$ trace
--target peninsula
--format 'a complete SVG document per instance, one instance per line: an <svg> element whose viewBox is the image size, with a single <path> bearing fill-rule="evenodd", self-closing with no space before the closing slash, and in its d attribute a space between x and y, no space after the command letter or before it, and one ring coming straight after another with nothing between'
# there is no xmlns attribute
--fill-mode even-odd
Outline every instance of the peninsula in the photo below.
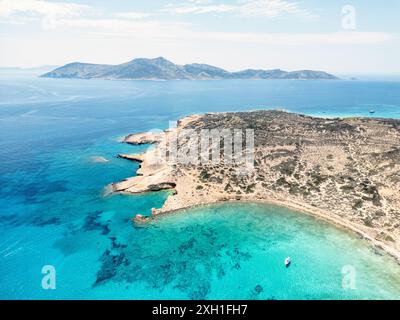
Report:
<svg viewBox="0 0 400 320"><path fill-rule="evenodd" d="M399 259L400 241L400 120L363 118L327 119L271 110L246 112L216 113L189 116L179 121L176 128L166 130L164 135L148 133L133 134L126 137L124 142L133 144L152 143L156 145L143 155L121 155L127 159L142 162L136 176L111 185L113 192L136 193L156 191L164 189L174 189L161 209L153 209L150 217L138 215L134 221L141 223L162 214L193 206L228 201L259 201L281 205L304 212L353 230ZM163 142L173 133L177 134L185 128L196 131L219 128L254 129L254 168L243 174L241 167L234 164L184 164L166 161L154 161L162 150ZM185 140L178 144L178 149L187 147Z"/></svg>
<svg viewBox="0 0 400 320"><path fill-rule="evenodd" d="M55 69L42 75L41 77L52 78L68 78L91 79L124 80L206 80L229 79L293 79L310 80L314 79L325 80L333 80L338 78L331 74L321 71L305 70L289 72L278 69L271 70L249 69L237 72L230 72L220 68L205 64L196 63L183 65L177 65L162 57L152 59L138 58L122 64L116 65L93 64L74 62Z"/></svg>

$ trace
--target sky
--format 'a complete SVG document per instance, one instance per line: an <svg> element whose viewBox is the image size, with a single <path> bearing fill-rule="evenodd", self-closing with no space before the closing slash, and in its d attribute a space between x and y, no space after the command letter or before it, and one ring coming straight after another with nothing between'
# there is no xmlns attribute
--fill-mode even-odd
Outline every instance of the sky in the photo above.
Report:
<svg viewBox="0 0 400 320"><path fill-rule="evenodd" d="M322 70L338 74L400 74L400 0L342 0L183 0L95 0L0 0L0 67L35 67L43 65L63 65L74 61L95 63L118 64L140 57L152 58L162 56L178 64L198 62L214 65L233 71L250 68L297 70L304 69Z"/></svg>

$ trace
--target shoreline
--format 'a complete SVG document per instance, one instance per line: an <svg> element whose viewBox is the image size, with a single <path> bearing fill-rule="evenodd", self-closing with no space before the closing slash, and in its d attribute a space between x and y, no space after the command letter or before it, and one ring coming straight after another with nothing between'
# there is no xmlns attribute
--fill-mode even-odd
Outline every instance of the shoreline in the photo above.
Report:
<svg viewBox="0 0 400 320"><path fill-rule="evenodd" d="M338 228L359 236L370 243L373 248L378 248L396 260L396 261L400 266L400 252L397 250L380 241L375 239L373 234L368 233L368 231L362 230L357 226L350 222L330 215L317 209L314 210L301 205L300 204L290 203L274 199L250 200L240 200L230 199L228 200L219 200L211 202L191 205L165 211L160 211L155 215L153 214L145 220L134 222L137 223L147 223L155 220L165 215L184 213L185 210L210 206L221 204L242 204L249 203L267 205L272 205L282 207L298 213L307 215L316 219L320 219L325 222Z"/></svg>
<svg viewBox="0 0 400 320"><path fill-rule="evenodd" d="M176 128L165 130L165 137L160 138L159 132L155 135L141 133L128 135L123 142L137 145L148 143L155 144L156 148L139 155L122 155L125 159L142 162L136 177L126 179L121 182L112 184L112 191L125 194L140 193L170 189L175 190L166 200L161 208L157 209L152 208L150 218L139 214L131 220L138 224L145 223L165 214L169 214L196 207L227 203L257 203L281 206L294 211L311 216L358 235L369 242L374 247L382 250L393 258L400 264L400 251L396 244L396 240L388 241L385 235L383 240L377 238L387 234L383 228L363 226L359 221L353 222L354 218L344 210L337 209L333 211L323 207L318 207L312 202L307 204L307 201L295 199L278 190L271 190L266 194L255 194L236 196L223 191L216 183L209 186L210 190L204 194L203 189L194 188L196 174L196 170L190 170L186 172L193 180L182 177L176 177L176 172L172 170L172 166L165 163L155 166L151 164L156 156L155 154L169 134L177 133L183 128L196 126L198 122L208 117L221 117L232 114L250 114L264 111L248 111L239 113L209 113L202 115L192 115L179 120ZM396 120L391 119L351 117L346 119L338 118L323 118L300 115L279 111L268 111L273 114L277 113L289 117L293 116L312 121L324 121L329 124L334 121L340 123L345 122L376 123L385 122L396 125ZM338 213L342 213L341 217Z"/></svg>

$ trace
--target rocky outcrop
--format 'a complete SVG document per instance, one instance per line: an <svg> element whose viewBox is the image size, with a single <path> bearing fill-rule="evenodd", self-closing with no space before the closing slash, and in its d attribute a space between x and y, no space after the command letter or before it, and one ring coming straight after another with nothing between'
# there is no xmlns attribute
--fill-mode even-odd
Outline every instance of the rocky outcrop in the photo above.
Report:
<svg viewBox="0 0 400 320"><path fill-rule="evenodd" d="M176 187L176 183L172 182L162 182L157 184L151 185L149 185L148 188L149 191L157 191L169 189L172 189Z"/></svg>
<svg viewBox="0 0 400 320"><path fill-rule="evenodd" d="M113 192L123 192L136 194L139 193L143 193L151 191L157 191L175 188L176 184L170 174L170 170L164 169L156 172L150 175L140 175L130 178L124 180L120 182L112 184L112 188Z"/></svg>
<svg viewBox="0 0 400 320"><path fill-rule="evenodd" d="M124 138L123 142L128 143L134 145L150 144L159 143L162 139L163 133L157 134L150 132L146 132L144 133L138 133L129 135Z"/></svg>
<svg viewBox="0 0 400 320"><path fill-rule="evenodd" d="M139 162L143 162L145 158L145 155L141 154L118 154L118 158L122 158L125 159L132 161Z"/></svg>
<svg viewBox="0 0 400 320"><path fill-rule="evenodd" d="M172 166L171 168L160 155L158 149L154 148L143 155L125 155L125 158L131 160L140 161L141 163L140 167L137 172L137 176L123 180L123 181L111 184L111 187L114 192L137 193L142 193L152 191L156 191L175 188L176 182L173 174ZM146 139L154 141L149 135L146 135Z"/></svg>
<svg viewBox="0 0 400 320"><path fill-rule="evenodd" d="M137 214L133 219L132 217L132 222L134 222L136 224L142 224L147 222L150 221L150 218L140 214Z"/></svg>

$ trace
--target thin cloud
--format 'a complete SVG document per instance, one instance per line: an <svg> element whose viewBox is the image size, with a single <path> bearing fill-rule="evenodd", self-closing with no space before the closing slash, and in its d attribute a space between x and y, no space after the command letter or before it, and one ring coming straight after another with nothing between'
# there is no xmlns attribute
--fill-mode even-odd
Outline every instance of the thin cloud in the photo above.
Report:
<svg viewBox="0 0 400 320"><path fill-rule="evenodd" d="M173 6L168 6L163 10L159 11L174 14L195 14L218 13L223 13L234 12L237 8L236 6L230 5L193 5L185 4L187 5Z"/></svg>
<svg viewBox="0 0 400 320"><path fill-rule="evenodd" d="M211 2L195 1L192 0L186 3L174 5L175 4L170 4L165 7L163 11L173 14L198 14L221 13L229 13L242 16L257 17L266 17L271 18L278 17L285 14L292 14L299 15L310 18L316 18L317 16L303 9L301 9L297 3L285 0L253 0L239 1L235 4L215 4Z"/></svg>
<svg viewBox="0 0 400 320"><path fill-rule="evenodd" d="M127 19L137 20L138 19L144 19L155 15L156 14L145 12L140 12L132 11L134 12L129 12L115 13L114 16L118 18Z"/></svg>
<svg viewBox="0 0 400 320"><path fill-rule="evenodd" d="M262 33L240 32L229 32L199 31L192 29L190 24L177 22L163 22L156 20L137 20L115 19L58 19L54 21L54 28L77 28L85 30L89 33L97 33L105 32L109 35L114 37L132 39L144 39L148 41L154 40L187 41L208 41L227 42L243 44L281 45L290 46L313 45L364 45L389 43L395 39L392 34L381 32L344 32L322 33Z"/></svg>
<svg viewBox="0 0 400 320"><path fill-rule="evenodd" d="M345 32L323 33L297 33L293 34L281 33L253 33L221 32L211 32L207 33L200 33L196 36L202 38L206 37L210 40L226 41L257 44L272 45L284 45L288 46L311 45L364 45L388 43L394 39L393 35L382 32Z"/></svg>
<svg viewBox="0 0 400 320"><path fill-rule="evenodd" d="M118 19L109 18L97 19L91 19L79 18L77 19L60 19L54 20L52 27L53 29L60 28L77 28L82 31L85 30L87 34L106 34L113 38L141 39L145 39L149 41L164 39L178 38L184 34L188 34L184 31L189 29L189 25L185 23L175 22L163 22L156 20L140 20Z"/></svg>
<svg viewBox="0 0 400 320"><path fill-rule="evenodd" d="M74 3L58 2L52 2L41 0L0 0L0 17L11 17L21 15L51 16L66 17L72 17L81 15L82 13L90 8L90 6L79 4Z"/></svg>
<svg viewBox="0 0 400 320"><path fill-rule="evenodd" d="M89 34L109 34L119 38L124 37L132 39L144 39L148 41L168 41L193 40L227 42L242 44L250 43L254 44L295 46L304 45L356 45L388 43L394 39L393 35L382 32L345 32L323 33L268 33L199 31L194 29L187 23L147 19L151 16L155 16L160 13L133 12L115 13L109 14L99 13L89 6L72 3L52 2L41 0L0 0L0 17L5 17L14 23L27 22L37 19L41 22L43 29L48 30L59 28L77 28ZM213 12L234 12L243 15L258 15L275 17L284 13L299 14L306 14L296 3L280 0L256 0L241 2L234 5L216 5L208 1L200 0L192 0L189 5L179 6L174 5L168 8L176 13L185 14L183 13L203 14Z"/></svg>

